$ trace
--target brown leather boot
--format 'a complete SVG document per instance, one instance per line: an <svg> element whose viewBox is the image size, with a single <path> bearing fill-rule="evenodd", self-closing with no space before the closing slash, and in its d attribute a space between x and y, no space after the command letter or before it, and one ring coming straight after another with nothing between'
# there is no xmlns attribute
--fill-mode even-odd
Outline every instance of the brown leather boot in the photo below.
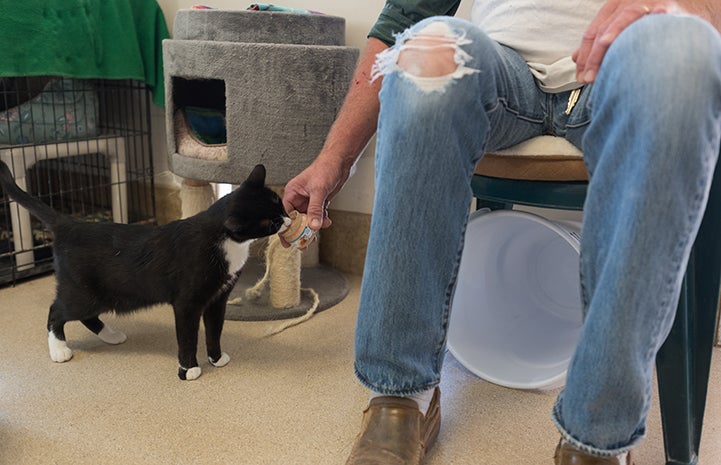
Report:
<svg viewBox="0 0 721 465"><path fill-rule="evenodd" d="M626 460L622 460L616 457L598 457L589 455L584 452L561 440L556 449L554 457L554 465L634 465L630 451L627 455Z"/></svg>
<svg viewBox="0 0 721 465"><path fill-rule="evenodd" d="M436 387L426 416L421 413L416 402L408 398L386 396L373 398L364 413L361 430L357 437L346 465L419 465L427 452L435 442L440 428L440 390Z"/></svg>

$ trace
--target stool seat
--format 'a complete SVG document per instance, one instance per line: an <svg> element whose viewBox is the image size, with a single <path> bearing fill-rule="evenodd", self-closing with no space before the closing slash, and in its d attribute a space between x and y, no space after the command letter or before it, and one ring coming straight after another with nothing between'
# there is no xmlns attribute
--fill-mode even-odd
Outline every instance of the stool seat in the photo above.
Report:
<svg viewBox="0 0 721 465"><path fill-rule="evenodd" d="M581 151L564 138L548 135L535 137L509 148L493 152L486 153L477 166L475 173L480 175L498 178L537 181L588 181L588 176Z"/></svg>

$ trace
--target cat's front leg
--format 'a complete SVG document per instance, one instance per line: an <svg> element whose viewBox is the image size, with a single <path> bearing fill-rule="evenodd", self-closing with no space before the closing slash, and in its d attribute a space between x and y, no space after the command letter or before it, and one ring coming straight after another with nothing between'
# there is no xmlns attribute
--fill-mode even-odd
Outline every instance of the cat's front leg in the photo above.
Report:
<svg viewBox="0 0 721 465"><path fill-rule="evenodd" d="M178 377L182 380L194 380L200 377L202 373L201 367L197 366L187 369L179 365L178 372Z"/></svg>
<svg viewBox="0 0 721 465"><path fill-rule="evenodd" d="M220 341L225 318L226 306L230 290L224 293L207 307L203 315L203 319L205 328L207 353L209 362L216 367L222 367L228 364L230 360L229 355L221 350Z"/></svg>
<svg viewBox="0 0 721 465"><path fill-rule="evenodd" d="M55 362L61 363L70 360L73 355L72 350L66 344L64 333L60 336L56 334L55 330L48 331L48 343L50 358Z"/></svg>
<svg viewBox="0 0 721 465"><path fill-rule="evenodd" d="M56 301L51 305L48 317L47 330L48 328L48 345L50 358L55 362L61 363L70 360L73 355L72 351L67 345L64 330L64 326L66 321L63 312L63 306Z"/></svg>
<svg viewBox="0 0 721 465"><path fill-rule="evenodd" d="M198 335L200 323L200 311L193 310L192 306L185 306L175 305L174 310L178 348L178 358L179 362L178 377L182 380L193 380L198 378L202 373L196 358Z"/></svg>

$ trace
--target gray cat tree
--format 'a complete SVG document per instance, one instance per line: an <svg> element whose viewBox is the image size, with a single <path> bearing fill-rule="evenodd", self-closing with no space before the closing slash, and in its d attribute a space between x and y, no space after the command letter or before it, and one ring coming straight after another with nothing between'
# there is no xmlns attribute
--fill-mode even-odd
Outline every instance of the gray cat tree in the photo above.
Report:
<svg viewBox="0 0 721 465"><path fill-rule="evenodd" d="M320 150L348 89L358 56L358 49L344 46L345 19L328 15L236 10L190 10L179 10L174 21L173 38L163 41L163 52L166 98L166 127L170 169L177 175L191 180L237 184L259 163L266 165L268 185L282 186L311 163ZM267 295L252 299L244 297L245 289L252 287L264 273L264 263L248 262L233 293L226 314L227 319L248 320L265 320L293 318L304 314L313 303L311 297L303 294L298 306L275 308ZM318 310L329 308L344 298L348 291L346 279L334 270L318 263L316 249L305 252L317 257L303 257L305 264L299 272L302 287L315 290L319 299ZM225 113L226 143L208 144L194 137L183 114L185 106L207 105Z"/></svg>

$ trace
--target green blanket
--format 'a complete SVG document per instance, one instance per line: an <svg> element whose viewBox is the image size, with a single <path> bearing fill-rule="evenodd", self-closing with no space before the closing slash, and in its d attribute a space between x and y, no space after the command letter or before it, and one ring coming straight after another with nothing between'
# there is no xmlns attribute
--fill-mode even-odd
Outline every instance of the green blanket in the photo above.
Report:
<svg viewBox="0 0 721 465"><path fill-rule="evenodd" d="M153 102L164 107L164 84L162 60L162 40L170 36L162 11L155 0L26 0L21 2L0 1L0 77L54 75L77 78L130 79L144 82L153 93Z"/></svg>

